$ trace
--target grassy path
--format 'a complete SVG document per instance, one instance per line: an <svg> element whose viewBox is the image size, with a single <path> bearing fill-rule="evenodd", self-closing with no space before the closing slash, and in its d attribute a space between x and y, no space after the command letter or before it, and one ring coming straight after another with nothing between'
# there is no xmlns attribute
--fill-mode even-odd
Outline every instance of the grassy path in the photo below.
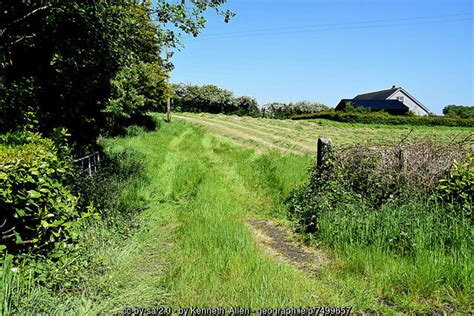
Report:
<svg viewBox="0 0 474 316"><path fill-rule="evenodd" d="M147 156L149 183L141 192L149 201L150 208L141 215L144 227L114 259L113 272L104 278L105 287L110 288L101 306L96 308L100 311L119 311L125 306L153 306L159 304L178 306L216 306L267 307L322 304L351 305L351 300L344 299L326 282L317 282L296 268L284 263L278 263L258 246L245 220L249 218L261 218L271 214L279 218L278 210L282 208L282 201L293 185L304 181L306 168L311 161L311 157L283 156L276 152L263 156L221 142L189 125L177 122L170 126L166 125L159 131L130 138L111 140L107 145L110 151L131 148Z"/></svg>
<svg viewBox="0 0 474 316"><path fill-rule="evenodd" d="M116 143L116 147L130 147L147 155L150 164L147 170L150 175L149 197L154 203L154 212L150 209L144 216L159 223L166 229L167 239L173 242L166 254L167 267L162 272L161 289L153 292L167 304L186 306L278 306L296 304L317 304L323 297L312 289L312 281L293 267L275 263L271 257L265 255L257 246L248 227L244 223L245 219L268 207L277 206L266 196L259 196L267 187L256 191L240 173L251 171L236 165L234 161L259 159L250 151L235 150L203 133L177 123L179 132L166 147L153 137L154 133ZM295 181L302 180L301 171ZM151 278L155 275L149 271L145 271ZM156 212L163 213L164 221ZM131 296L128 292L120 298ZM160 292L170 294L159 296ZM159 257L157 263L164 259Z"/></svg>
<svg viewBox="0 0 474 316"><path fill-rule="evenodd" d="M376 311L387 314L417 310L427 312L432 303L413 293L401 293L395 290L398 282L389 282L397 267L392 258L383 258L387 263L380 272L368 264L384 256L376 253L373 257L341 258L329 253L329 263L312 276L290 264L276 260L262 249L247 222L270 218L286 222L284 200L295 186L305 181L307 168L313 163L313 157L306 155L287 155L275 150L260 154L253 150L235 146L181 120L176 120L170 125L164 123L158 131L131 137L105 140L105 147L110 151L129 149L139 152L145 156L148 182L141 187L141 195L150 207L140 215L141 229L121 248L109 250L109 271L97 281L101 290L100 304L85 310L101 313L119 312L126 306L148 307L161 305L184 306L238 306L247 308L305 306L351 306L360 311ZM385 303L384 297L390 297L390 305ZM403 260L398 264L410 264Z"/></svg>

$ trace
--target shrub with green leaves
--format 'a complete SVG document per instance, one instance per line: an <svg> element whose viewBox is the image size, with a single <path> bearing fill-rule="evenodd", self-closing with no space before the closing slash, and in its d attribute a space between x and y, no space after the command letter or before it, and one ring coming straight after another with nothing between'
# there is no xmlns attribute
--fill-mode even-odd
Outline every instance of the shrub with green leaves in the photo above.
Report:
<svg viewBox="0 0 474 316"><path fill-rule="evenodd" d="M60 152L64 145L58 145L50 139L43 138L40 134L30 133L16 133L2 136L0 147L0 208L3 212L0 216L1 240L0 248L14 254L23 252L46 253L51 249L58 246L67 247L76 240L81 225L84 219L94 215L92 207L81 210L77 209L78 197L73 194L70 187L73 171L73 166L71 160L64 157L64 153Z"/></svg>
<svg viewBox="0 0 474 316"><path fill-rule="evenodd" d="M465 162L454 161L451 169L447 171L445 177L438 182L438 186L436 188L437 197L444 202L460 206L471 215L474 201L474 159L472 155L469 154Z"/></svg>
<svg viewBox="0 0 474 316"><path fill-rule="evenodd" d="M159 110L162 106L166 95L170 93L166 80L166 76L161 66L157 63L140 63L135 65L123 67L111 81L112 93L107 105L102 112L106 115L107 131L114 134L120 132L123 128L132 124L140 123L147 111Z"/></svg>

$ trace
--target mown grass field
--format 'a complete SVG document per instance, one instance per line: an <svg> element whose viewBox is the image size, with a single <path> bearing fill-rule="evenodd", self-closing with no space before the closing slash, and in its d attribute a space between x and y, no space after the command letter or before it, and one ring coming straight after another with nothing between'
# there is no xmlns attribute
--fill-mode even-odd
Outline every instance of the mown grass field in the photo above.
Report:
<svg viewBox="0 0 474 316"><path fill-rule="evenodd" d="M446 143L464 140L467 137L472 136L472 128L466 128L409 126L400 126L365 124L348 124L319 119L304 121L279 120L209 114L205 113L196 114L192 113L176 113L173 117L201 126L210 133L235 144L248 148L254 148L261 152L273 149L279 150L286 153L300 155L316 153L316 142L318 138L330 138L336 146L344 146L359 143L375 144L388 143L399 143L400 141L431 140L438 142Z"/></svg>
<svg viewBox="0 0 474 316"><path fill-rule="evenodd" d="M433 280L429 272L420 275L420 270L429 265L429 261L419 267L414 260L375 251L337 251L320 247L328 259L315 272L310 274L289 263L282 262L266 252L246 223L250 219L273 220L284 226L291 226L287 219L285 200L293 189L306 181L308 168L314 164L314 144L318 136L331 137L335 143L348 143L375 137L382 141L397 141L407 133L407 129L390 128L350 127L345 129L338 124L265 120L207 115L176 114L172 124L165 123L161 115L156 116L160 123L158 130L133 136L101 140L106 152L119 152L125 149L140 153L145 159L146 181L136 182L117 199L126 200L140 198L148 206L139 215L140 228L130 239L109 240L107 232L92 237L91 254L103 263L104 267L73 293L50 299L42 292L30 294L28 310L44 311L46 306L51 313L109 314L122 312L125 307L188 306L210 307L215 306L251 308L305 306L327 306L352 307L354 311L388 314L413 313L431 313L447 304L472 311L472 287L461 290L443 287L439 280ZM415 132L416 137L434 137L447 141L465 130L421 129ZM473 267L466 266L467 274ZM371 136L361 137L362 132Z"/></svg>

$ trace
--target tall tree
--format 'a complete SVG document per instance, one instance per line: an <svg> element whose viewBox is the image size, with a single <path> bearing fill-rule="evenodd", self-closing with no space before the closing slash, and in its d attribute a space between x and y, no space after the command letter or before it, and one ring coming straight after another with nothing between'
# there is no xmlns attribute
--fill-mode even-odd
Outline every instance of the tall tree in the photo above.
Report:
<svg viewBox="0 0 474 316"><path fill-rule="evenodd" d="M113 90L112 83L123 69L144 63L167 67L159 57L160 49L166 41L171 45L178 45L180 32L197 35L206 23L202 13L213 8L227 20L233 14L218 9L225 1L210 0L172 1L158 1L154 7L150 1L128 0L22 0L22 1L0 1L0 61L2 66L0 73L0 132L14 129L23 124L22 119L23 113L32 110L37 113L41 130L46 133L59 126L68 128L79 145L93 143L106 126L106 109Z"/></svg>

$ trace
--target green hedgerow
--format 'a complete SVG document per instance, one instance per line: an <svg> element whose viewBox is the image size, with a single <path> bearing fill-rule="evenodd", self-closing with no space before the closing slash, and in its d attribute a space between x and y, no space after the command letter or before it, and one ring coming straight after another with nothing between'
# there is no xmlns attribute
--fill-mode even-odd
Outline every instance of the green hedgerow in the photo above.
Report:
<svg viewBox="0 0 474 316"><path fill-rule="evenodd" d="M441 126L464 127L474 127L474 119L468 119L448 117L425 116L403 115L391 115L381 112L372 112L368 113L358 112L347 112L323 111L323 112L307 114L294 115L291 118L295 120L318 119L326 119L340 122L351 123L376 124L399 125L428 126Z"/></svg>

